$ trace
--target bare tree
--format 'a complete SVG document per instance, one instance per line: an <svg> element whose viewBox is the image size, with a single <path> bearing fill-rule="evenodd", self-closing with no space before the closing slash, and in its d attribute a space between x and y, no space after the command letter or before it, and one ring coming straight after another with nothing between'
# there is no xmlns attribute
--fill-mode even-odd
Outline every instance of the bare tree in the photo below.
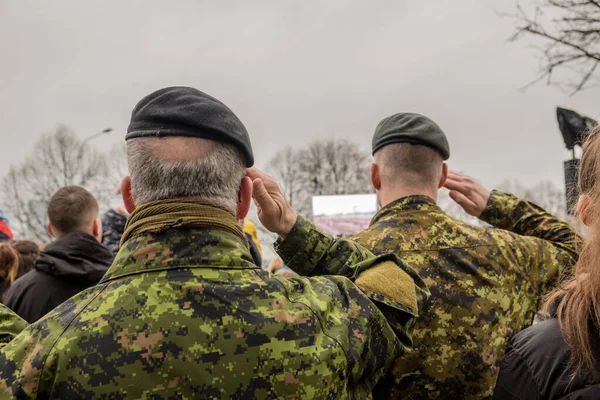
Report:
<svg viewBox="0 0 600 400"><path fill-rule="evenodd" d="M600 0L534 0L534 9L528 12L519 4L514 15L517 22L516 32L510 40L519 40L525 38L534 38L539 40L541 45L538 49L540 53L541 69L540 76L527 86L544 79L549 84L557 85L574 94L583 89L596 85L598 81L596 74L598 65L600 61Z"/></svg>
<svg viewBox="0 0 600 400"><path fill-rule="evenodd" d="M45 242L50 239L44 227L46 223L46 206L52 195L60 188L67 185L76 185L84 187L93 193L101 205L107 205L114 193L115 179L108 172L106 157L92 147L86 142L78 139L67 126L60 126L51 134L43 135L35 144L31 153L20 165L11 167L8 173L3 179L3 206L14 222L15 234ZM120 156L112 154L111 159Z"/></svg>
<svg viewBox="0 0 600 400"><path fill-rule="evenodd" d="M114 194L119 187L120 189L120 184L124 176L130 175L127 162L127 149L125 141L113 145L105 158L106 162L107 175L106 179Z"/></svg>
<svg viewBox="0 0 600 400"><path fill-rule="evenodd" d="M533 185L528 187L523 185L517 181L506 181L499 185L499 190L501 190L512 193L519 197L526 199L540 206L550 213L564 219L570 218L566 204L566 197L563 188L557 186L550 181L540 181Z"/></svg>
<svg viewBox="0 0 600 400"><path fill-rule="evenodd" d="M276 179L279 184L282 191L292 206L298 209L304 191L302 179L303 175L300 170L299 152L289 146L277 152L267 165L267 169Z"/></svg>
<svg viewBox="0 0 600 400"><path fill-rule="evenodd" d="M277 153L267 165L267 169L278 181L284 193L290 200L293 207L301 214L310 218L312 214L312 196L319 195L350 194L371 193L373 190L370 183L369 174L369 154L361 149L358 144L346 140L336 139L315 141L300 149L287 148Z"/></svg>
<svg viewBox="0 0 600 400"><path fill-rule="evenodd" d="M331 140L311 142L306 149L300 152L300 163L302 172L307 175L305 182L309 182L310 193L314 195L324 195L370 193L372 189L369 177L369 154L360 149L359 145L351 141L331 139Z"/></svg>
<svg viewBox="0 0 600 400"><path fill-rule="evenodd" d="M107 166L109 174L114 180L119 180L128 175L127 154L127 149L125 141L123 141L114 145L111 149L107 158Z"/></svg>

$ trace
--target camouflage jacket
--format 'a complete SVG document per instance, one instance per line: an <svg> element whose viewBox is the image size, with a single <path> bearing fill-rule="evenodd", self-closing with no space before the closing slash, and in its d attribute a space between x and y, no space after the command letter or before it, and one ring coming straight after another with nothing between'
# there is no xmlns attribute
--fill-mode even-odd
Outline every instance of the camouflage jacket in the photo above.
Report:
<svg viewBox="0 0 600 400"><path fill-rule="evenodd" d="M574 264L577 258L576 243L579 239L567 223L554 217L535 205L509 194L493 191L481 219L500 229L476 227L449 217L427 196L411 196L400 199L382 208L373 219L370 227L353 238L376 254L393 252L419 273L431 291L431 297L416 323L414 333L415 349L401 358L394 367L392 375L381 381L377 388L377 394L387 393L389 398L430 399L436 398L457 399L478 399L491 397L507 341L517 332L530 325L538 308L540 297L552 286L563 269Z"/></svg>
<svg viewBox="0 0 600 400"><path fill-rule="evenodd" d="M344 276L286 279L272 275L253 264L243 236L219 229L176 228L133 236L124 243L112 266L99 284L68 300L35 324L29 326L0 350L0 398L120 399L205 398L370 398L373 385L410 342L410 331L417 304L425 294L421 280L393 256L376 257L352 242L331 239L300 217L294 229L279 246L280 255L299 268L342 274L359 282L362 277L392 264L407 288L406 296L393 300L367 289L361 290ZM7 340L24 326L22 322L5 308L0 313L0 339Z"/></svg>

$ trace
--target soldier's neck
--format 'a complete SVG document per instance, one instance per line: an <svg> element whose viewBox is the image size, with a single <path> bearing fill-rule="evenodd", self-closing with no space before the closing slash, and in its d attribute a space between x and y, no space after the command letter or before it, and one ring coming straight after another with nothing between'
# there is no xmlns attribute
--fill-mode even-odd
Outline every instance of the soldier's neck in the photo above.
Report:
<svg viewBox="0 0 600 400"><path fill-rule="evenodd" d="M420 195L430 197L437 205L437 190L430 190L422 188L400 187L390 188L386 189L382 188L379 192L379 200L381 204L381 207L385 207L388 204L401 198L412 196L416 196Z"/></svg>

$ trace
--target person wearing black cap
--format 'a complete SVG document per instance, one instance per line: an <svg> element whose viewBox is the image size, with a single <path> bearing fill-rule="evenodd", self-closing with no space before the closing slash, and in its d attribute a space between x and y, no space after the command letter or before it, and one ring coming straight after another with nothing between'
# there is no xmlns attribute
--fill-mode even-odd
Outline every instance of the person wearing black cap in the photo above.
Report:
<svg viewBox="0 0 600 400"><path fill-rule="evenodd" d="M507 342L513 334L531 324L542 294L555 283L559 275L575 263L577 256L576 248L577 236L568 224L533 204L507 193L487 190L467 176L449 171L445 162L450 156L448 141L442 129L428 117L412 113L399 113L384 119L376 128L372 144L375 161L371 168L371 179L382 208L373 219L369 228L352 238L376 254L392 252L414 268L431 288L431 300L415 325L415 350L397 360L392 372L376 387L376 398L439 399L487 398L491 396ZM450 197L470 213L496 228L475 227L446 215L436 204L438 191L442 186L450 190Z"/></svg>
<svg viewBox="0 0 600 400"><path fill-rule="evenodd" d="M125 177L120 187L129 216L115 261L98 285L71 299L13 339L0 350L0 397L63 398L312 398L368 398L377 380L386 373L386 367L410 345L411 325L428 293L419 277L393 255L375 256L353 242L330 238L294 212L270 177L251 167L254 161L249 137L241 121L223 103L193 88L171 87L150 94L135 107L126 138L130 177ZM279 234L278 251L287 264L303 270L307 275L344 274L337 276L287 279L273 275L253 263L240 222L247 213L254 195L260 219L267 229ZM0 309L0 339L7 340L21 325L7 309ZM389 292L380 280L394 281L404 289Z"/></svg>

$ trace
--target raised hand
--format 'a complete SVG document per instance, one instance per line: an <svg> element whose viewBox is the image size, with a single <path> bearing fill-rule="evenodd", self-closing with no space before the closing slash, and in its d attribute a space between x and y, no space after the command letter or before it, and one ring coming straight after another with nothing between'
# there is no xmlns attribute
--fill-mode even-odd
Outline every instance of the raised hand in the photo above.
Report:
<svg viewBox="0 0 600 400"><path fill-rule="evenodd" d="M256 168L248 168L247 175L253 181L253 197L258 210L258 216L262 224L270 231L277 234L282 238L286 237L296 223L297 215L287 200L282 193L277 183L272 177Z"/></svg>
<svg viewBox="0 0 600 400"><path fill-rule="evenodd" d="M490 191L485 188L470 177L454 171L450 171L446 182L444 186L450 191L449 196L469 214L476 217L480 217L486 206L490 196Z"/></svg>

